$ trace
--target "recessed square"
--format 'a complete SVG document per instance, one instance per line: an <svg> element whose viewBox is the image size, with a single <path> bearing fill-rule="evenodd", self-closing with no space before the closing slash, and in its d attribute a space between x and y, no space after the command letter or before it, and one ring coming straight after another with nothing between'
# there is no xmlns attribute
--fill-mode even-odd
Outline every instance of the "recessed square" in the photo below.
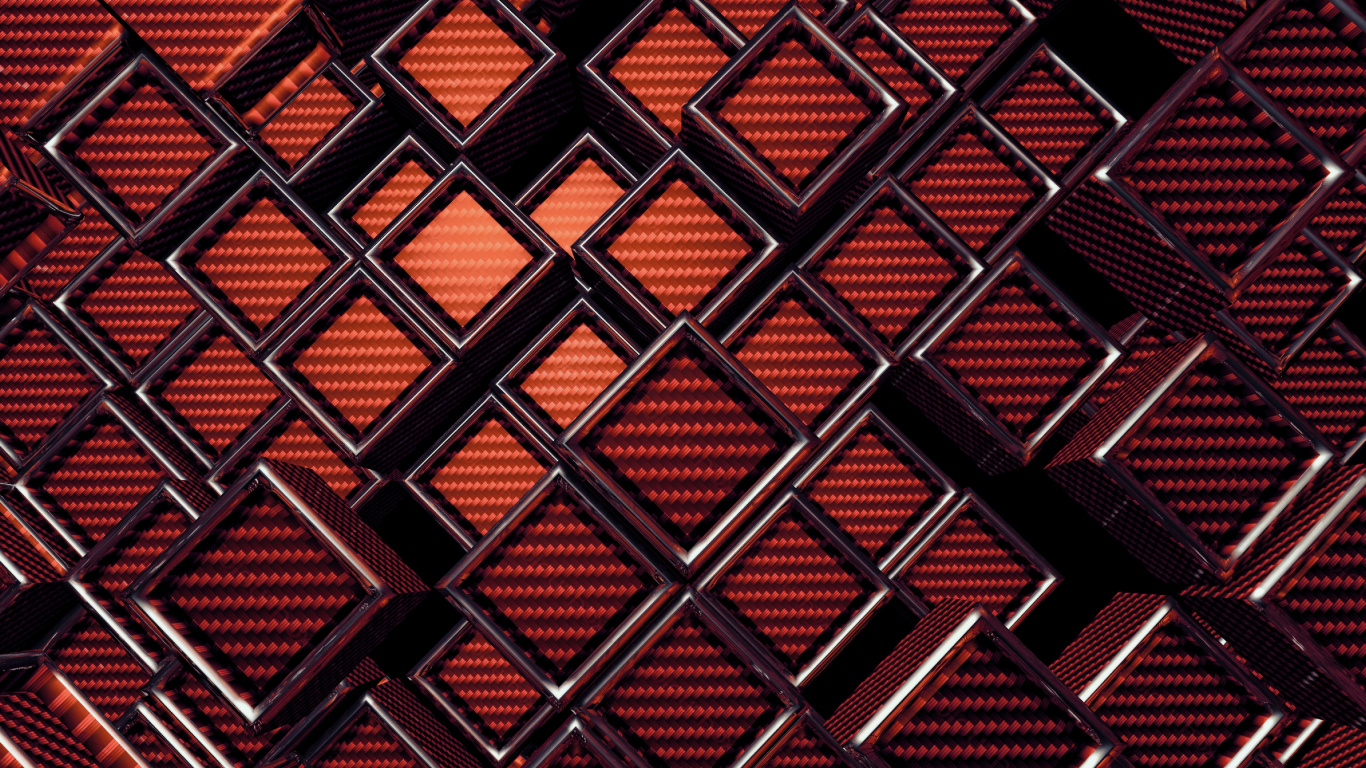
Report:
<svg viewBox="0 0 1366 768"><path fill-rule="evenodd" d="M110 352L131 369L138 367L196 312L200 311L199 305L163 265L138 252L120 252L109 259L97 275L91 278L94 288L76 298L75 305L113 343Z"/></svg>
<svg viewBox="0 0 1366 768"><path fill-rule="evenodd" d="M460 581L458 586L556 682L563 681L601 647L608 636L628 619L645 601L659 583L644 564L619 542L575 494L562 485L538 500L535 505Z"/></svg>
<svg viewBox="0 0 1366 768"><path fill-rule="evenodd" d="M1000 95L989 112L990 116L1026 150L1054 175L1061 175L1101 140L1116 124L1115 118L1089 93L1047 55L1042 55Z"/></svg>
<svg viewBox="0 0 1366 768"><path fill-rule="evenodd" d="M724 66L730 57L730 52L678 7L672 7L655 20L645 22L649 26L634 44L605 70L667 130L675 136L681 134L683 105Z"/></svg>
<svg viewBox="0 0 1366 768"><path fill-rule="evenodd" d="M793 190L803 191L818 173L833 162L838 152L853 141L861 127L874 116L874 109L832 71L828 53L799 38L782 40L756 61L719 105L710 106Z"/></svg>
<svg viewBox="0 0 1366 768"><path fill-rule="evenodd" d="M605 171L601 165L591 158L586 158L566 176L559 180L552 191L540 201L530 216L565 252L570 252L573 245L623 194L623 186Z"/></svg>
<svg viewBox="0 0 1366 768"><path fill-rule="evenodd" d="M468 326L536 257L483 204L467 191L461 191L392 256L392 262L460 327Z"/></svg>
<svg viewBox="0 0 1366 768"><path fill-rule="evenodd" d="M689 548L703 537L794 441L690 342L682 342L652 368L582 439L583 448L677 543Z"/></svg>
<svg viewBox="0 0 1366 768"><path fill-rule="evenodd" d="M1022 161L1015 157L987 131L969 120L947 137L930 158L918 166L907 178L906 187L975 251L985 255L1032 206L1044 196L1046 187L1043 180L1034 175Z"/></svg>
<svg viewBox="0 0 1366 768"><path fill-rule="evenodd" d="M830 543L812 522L790 504L788 509L766 528L763 534L747 544L744 550L708 588L791 673L798 673L818 655L853 618L879 588Z"/></svg>
<svg viewBox="0 0 1366 768"><path fill-rule="evenodd" d="M1023 22L1022 15L1007 3L988 0L902 0L893 4L887 15L891 24L938 66L949 77L961 83L982 66L991 54L1005 42Z"/></svg>
<svg viewBox="0 0 1366 768"><path fill-rule="evenodd" d="M518 379L517 388L561 428L568 427L598 395L626 369L627 361L589 321L574 324L570 332L559 334Z"/></svg>
<svg viewBox="0 0 1366 768"><path fill-rule="evenodd" d="M115 102L114 112L103 118L89 135L81 139L73 155L94 174L94 181L104 187L109 197L135 225L150 216L215 154L215 147L198 127L187 118L185 108L164 94L158 87L148 83L138 87L125 99ZM145 131L148 126L156 126L154 133ZM124 85L130 88L136 80Z"/></svg>
<svg viewBox="0 0 1366 768"><path fill-rule="evenodd" d="M461 130L466 130L534 63L532 58L499 24L497 19L475 0L458 0L451 9L399 57L400 66L438 102Z"/></svg>
<svg viewBox="0 0 1366 768"><path fill-rule="evenodd" d="M698 310L731 275L732 271L756 249L683 179L674 179L645 206L629 225L607 245L605 250L670 314Z"/></svg>
<svg viewBox="0 0 1366 768"><path fill-rule="evenodd" d="M279 392L254 363L220 331L206 334L167 372L153 389L158 398L189 426L196 441L207 445L213 455L223 452L277 400ZM233 392L232 400L224 403L224 390Z"/></svg>
<svg viewBox="0 0 1366 768"><path fill-rule="evenodd" d="M230 227L193 258L192 265L209 285L222 295L228 308L250 332L259 335L275 326L280 315L332 265L332 259L317 243L286 215L270 197L260 197L244 212L240 213Z"/></svg>
<svg viewBox="0 0 1366 768"><path fill-rule="evenodd" d="M291 366L341 417L344 424L357 436L365 433L393 409L396 403L435 363L431 353L420 347L365 292L334 305L325 328L306 337Z"/></svg>
<svg viewBox="0 0 1366 768"><path fill-rule="evenodd" d="M19 323L0 339L0 391L6 393L0 399L0 437L13 452L22 454L39 445L49 433L55 427L94 391L103 386L45 326L31 319Z"/></svg>
<svg viewBox="0 0 1366 768"><path fill-rule="evenodd" d="M542 459L528 449L498 417L488 417L471 425L465 434L458 436L434 467L422 475L420 482L436 493L432 495L444 501L447 510L458 524L480 537L488 533L506 514L545 474L546 467Z"/></svg>
<svg viewBox="0 0 1366 768"><path fill-rule="evenodd" d="M382 231L432 183L434 176L415 160L408 160L381 182L381 186L362 201L349 218L372 239Z"/></svg>
<svg viewBox="0 0 1366 768"><path fill-rule="evenodd" d="M285 169L290 169L312 153L313 149L334 132L359 106L349 90L338 86L326 73L313 78L297 94L260 129L259 136L283 162Z"/></svg>
<svg viewBox="0 0 1366 768"><path fill-rule="evenodd" d="M424 681L432 686L485 738L500 746L509 742L546 702L545 698L499 650L475 629L467 629L421 673Z"/></svg>

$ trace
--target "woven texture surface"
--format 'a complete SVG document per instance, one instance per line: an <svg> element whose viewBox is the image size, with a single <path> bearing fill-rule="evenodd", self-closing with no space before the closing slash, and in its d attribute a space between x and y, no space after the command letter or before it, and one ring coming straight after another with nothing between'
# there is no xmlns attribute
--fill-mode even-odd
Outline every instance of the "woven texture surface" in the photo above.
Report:
<svg viewBox="0 0 1366 768"><path fill-rule="evenodd" d="M1360 266L1366 253L1366 41L1361 0L430 0L11 0L0 4L0 673L0 767L429 768L1337 768L1358 761L1366 727L1366 326Z"/></svg>

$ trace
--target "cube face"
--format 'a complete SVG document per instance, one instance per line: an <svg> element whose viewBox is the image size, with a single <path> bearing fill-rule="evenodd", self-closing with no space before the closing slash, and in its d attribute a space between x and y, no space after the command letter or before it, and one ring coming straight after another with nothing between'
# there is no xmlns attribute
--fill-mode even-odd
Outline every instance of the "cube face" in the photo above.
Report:
<svg viewBox="0 0 1366 768"><path fill-rule="evenodd" d="M773 261L779 245L776 240L683 152L675 150L653 167L619 203L582 237L575 255L611 288L614 300L626 305L654 334L666 328L680 313L687 312L706 324L727 308L741 290Z"/></svg>
<svg viewBox="0 0 1366 768"><path fill-rule="evenodd" d="M593 719L608 739L625 745L640 762L656 761L667 754L682 765L732 764L768 741L794 715L790 704L748 661L738 646L694 600L686 597L677 602L634 649L628 662L588 694ZM673 694L661 698L658 681L668 681Z"/></svg>
<svg viewBox="0 0 1366 768"><path fill-rule="evenodd" d="M636 173L589 129L570 145L555 161L517 197L516 206L545 231L563 251L572 252L573 244L604 215L636 180Z"/></svg>
<svg viewBox="0 0 1366 768"><path fill-rule="evenodd" d="M907 372L902 387L914 398L929 405L931 416L965 440L970 454L989 471L996 472L1029 462L1042 444L1119 359L1120 350L1107 333L1071 303L1019 255L1004 260L921 342L903 365Z"/></svg>
<svg viewBox="0 0 1366 768"><path fill-rule="evenodd" d="M997 63L1002 60L1034 24L1033 15L1016 2L993 3L988 0L891 0L875 4L892 25L913 44L923 51L947 76L969 88L988 74ZM934 31L951 18L962 32L951 36L940 36Z"/></svg>
<svg viewBox="0 0 1366 768"><path fill-rule="evenodd" d="M1158 224L1159 233L1175 244L1217 286L1228 292L1247 279L1293 229L1279 226L1292 217L1299 206L1319 190L1328 174L1321 157L1298 142L1240 89L1228 70L1211 64L1164 114L1164 120L1150 122L1146 130L1130 136L1112 174ZM1258 194L1236 199L1212 199L1204 189L1213 179L1212 174L1224 174ZM1219 159L1209 170L1181 159L1193 153ZM1221 127L1212 133L1199 127L1215 121ZM1248 179L1233 168L1248 168Z"/></svg>

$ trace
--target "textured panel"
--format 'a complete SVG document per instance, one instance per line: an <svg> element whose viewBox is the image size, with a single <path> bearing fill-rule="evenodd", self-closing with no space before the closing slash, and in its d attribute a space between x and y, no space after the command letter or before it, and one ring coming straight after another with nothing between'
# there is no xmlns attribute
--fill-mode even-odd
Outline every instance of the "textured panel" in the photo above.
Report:
<svg viewBox="0 0 1366 768"><path fill-rule="evenodd" d="M84 746L71 735L62 722L45 707L39 697L29 692L0 693L0 719L5 725L5 732L23 752L42 765L58 768L101 768Z"/></svg>
<svg viewBox="0 0 1366 768"><path fill-rule="evenodd" d="M352 214L351 219L372 237L377 235L433 181L433 177L418 163L410 160L388 179L381 188Z"/></svg>
<svg viewBox="0 0 1366 768"><path fill-rule="evenodd" d="M202 5L192 0L116 0L112 4L117 12L194 88L205 88L215 82L231 63L245 53L251 40L277 24L289 8L299 4L297 0L233 0L214 5L211 12L205 13Z"/></svg>
<svg viewBox="0 0 1366 768"><path fill-rule="evenodd" d="M27 282L36 295L45 300L51 300L90 262L117 238L117 231L101 216L89 208L82 210L83 220L55 245L27 274Z"/></svg>
<svg viewBox="0 0 1366 768"><path fill-rule="evenodd" d="M48 473L39 486L47 491L80 531L92 542L97 543L162 479L162 474L143 449L117 422L106 420L55 468L45 469Z"/></svg>
<svg viewBox="0 0 1366 768"><path fill-rule="evenodd" d="M37 326L22 332L5 347L0 347L0 389L6 393L0 400L0 426L8 433L6 437L21 451L36 446L77 405L98 386L98 382L77 363L72 354L43 327Z"/></svg>
<svg viewBox="0 0 1366 768"><path fill-rule="evenodd" d="M983 302L944 339L936 343L930 357L946 369L993 414L1022 440L1027 440L1056 409L1080 379L1091 371L1101 354L1074 320L1061 313L1055 304L1023 280L1006 280L999 284Z"/></svg>
<svg viewBox="0 0 1366 768"><path fill-rule="evenodd" d="M721 116L795 189L804 189L816 172L828 163L836 149L849 140L863 120L871 116L872 110L803 45L796 41L787 41L765 58L718 110Z"/></svg>
<svg viewBox="0 0 1366 768"><path fill-rule="evenodd" d="M859 430L828 462L806 486L807 495L822 508L873 558L882 558L937 505L945 489L898 446L875 424L868 424Z"/></svg>
<svg viewBox="0 0 1366 768"><path fill-rule="evenodd" d="M428 357L365 296L354 301L318 338L313 340L294 363L294 367L336 408L356 430L363 432L390 407L391 403L431 365Z"/></svg>
<svg viewBox="0 0 1366 768"><path fill-rule="evenodd" d="M89 295L78 304L135 364L139 364L197 309L198 305L164 267L139 253L135 253L120 265Z"/></svg>
<svg viewBox="0 0 1366 768"><path fill-rule="evenodd" d="M762 763L767 768L841 768L846 764L840 757L837 751L812 733L811 728L802 722L787 740Z"/></svg>
<svg viewBox="0 0 1366 768"><path fill-rule="evenodd" d="M1011 34L1014 24L998 5L990 0L905 0L891 18L892 24L950 77L960 80L977 68L983 59Z"/></svg>
<svg viewBox="0 0 1366 768"><path fill-rule="evenodd" d="M468 192L461 192L393 258L396 264L461 326L468 325L483 309L532 259L532 255Z"/></svg>
<svg viewBox="0 0 1366 768"><path fill-rule="evenodd" d="M1056 174L1061 173L1105 134L1108 125L1096 116L1101 110L1094 98L1077 88L1066 74L1047 59L1026 72L1003 96L991 111L991 117L1050 171Z"/></svg>
<svg viewBox="0 0 1366 768"><path fill-rule="evenodd" d="M583 440L588 452L681 543L691 544L704 536L718 517L751 486L760 473L782 451L784 440L738 392L697 353L682 346L653 369Z"/></svg>
<svg viewBox="0 0 1366 768"><path fill-rule="evenodd" d="M992 146L993 140L983 132L964 131L958 133L908 180L908 188L973 249L983 251L1002 237L1007 229L1040 195L1035 181L1020 163Z"/></svg>
<svg viewBox="0 0 1366 768"><path fill-rule="evenodd" d="M1269 429L1263 419L1245 408L1242 395L1220 383L1226 375L1222 369L1206 363L1192 371L1158 416L1129 443L1125 464L1215 552L1230 546L1242 533L1242 525L1261 513L1261 505L1298 471L1302 454Z"/></svg>
<svg viewBox="0 0 1366 768"><path fill-rule="evenodd" d="M490 419L484 423L474 435L460 442L455 450L435 472L428 482L451 504L458 515L480 535L486 534L544 474L545 468L497 419Z"/></svg>
<svg viewBox="0 0 1366 768"><path fill-rule="evenodd" d="M626 369L626 362L610 347L588 323L581 323L567 336L544 353L542 357L525 375L517 386L561 427L566 427L615 379Z"/></svg>
<svg viewBox="0 0 1366 768"><path fill-rule="evenodd" d="M622 187L606 173L598 163L589 158L581 163L541 202L530 216L564 251L569 252L574 242L614 204L622 194Z"/></svg>
<svg viewBox="0 0 1366 768"><path fill-rule="evenodd" d="M922 73L923 69L912 60L871 35L858 36L848 48L908 103L907 122L911 121L934 99L934 95L914 73Z"/></svg>
<svg viewBox="0 0 1366 768"><path fill-rule="evenodd" d="M793 509L775 521L717 581L711 589L774 654L793 671L797 671L823 649L837 631L843 628L874 590L874 585L828 542L813 525Z"/></svg>
<svg viewBox="0 0 1366 768"><path fill-rule="evenodd" d="M71 680L87 699L112 721L120 717L140 696L140 688L148 682L148 674L109 633L94 619L87 615L68 631L48 652L52 660Z"/></svg>
<svg viewBox="0 0 1366 768"><path fill-rule="evenodd" d="M109 118L103 121L75 152L76 158L85 163L138 221L148 216L213 154L214 148L180 112L181 107L166 99L153 86L143 86Z"/></svg>
<svg viewBox="0 0 1366 768"><path fill-rule="evenodd" d="M346 93L341 90L326 76L318 76L311 81L260 130L259 137L283 159L287 168L293 166L309 154L316 145L331 134L356 107Z"/></svg>
<svg viewBox="0 0 1366 768"><path fill-rule="evenodd" d="M711 4L746 37L751 37L757 32L787 4L781 0L718 0ZM827 9L835 4L829 0L799 0L799 5L806 11L814 16L820 17Z"/></svg>
<svg viewBox="0 0 1366 768"><path fill-rule="evenodd" d="M974 639L960 652L962 660L953 671L944 673L940 683L915 713L891 728L882 738L879 751L897 759L929 768L956 766L989 766L1005 759L1022 768L1049 768L1080 765L1090 741L1071 717L1051 701L1044 692L1010 660L987 644Z"/></svg>
<svg viewBox="0 0 1366 768"><path fill-rule="evenodd" d="M371 710L366 709L349 726L314 764L320 768L422 768L411 753Z"/></svg>
<svg viewBox="0 0 1366 768"><path fill-rule="evenodd" d="M711 768L748 745L773 718L781 704L752 671L704 625L688 614L674 625L612 690L599 706L609 721L654 764L682 768Z"/></svg>
<svg viewBox="0 0 1366 768"><path fill-rule="evenodd" d="M1272 379L1272 384L1280 395L1333 443L1345 449L1359 434L1366 416L1366 378L1363 374L1366 362L1358 351L1347 344L1339 333L1331 329L1314 338L1286 369L1283 376Z"/></svg>
<svg viewBox="0 0 1366 768"><path fill-rule="evenodd" d="M401 61L403 68L432 95L463 128L472 125L490 104L532 64L532 59L472 0L461 0L412 48L403 54Z"/></svg>
<svg viewBox="0 0 1366 768"><path fill-rule="evenodd" d="M213 533L201 541L190 556L159 580L150 593L185 617L191 632L199 632L242 680L262 693L269 692L298 661L299 652L320 641L364 597L364 590L347 569L304 527L272 492L257 490L218 524ZM287 611L291 621L266 625L255 617L275 611Z"/></svg>
<svg viewBox="0 0 1366 768"><path fill-rule="evenodd" d="M1125 175L1146 201L1222 269L1230 271L1238 267L1246 249L1276 223L1312 179L1278 144L1289 142L1267 129L1266 137L1252 124L1267 122L1262 113L1240 109L1246 97L1232 94L1226 86L1216 83L1199 88L1162 131L1129 166ZM1232 197L1219 192L1233 184L1241 193Z"/></svg>
<svg viewBox="0 0 1366 768"><path fill-rule="evenodd" d="M246 320L248 328L257 332L270 327L279 314L331 264L329 258L268 199L262 198L209 248L197 257L194 264Z"/></svg>
<svg viewBox="0 0 1366 768"><path fill-rule="evenodd" d="M1228 673L1214 663L1200 646L1171 625L1163 629L1126 668L1121 680L1092 704L1096 713L1125 743L1125 755L1137 768L1158 767L1195 768L1209 764L1220 754L1235 750L1258 726L1264 711Z"/></svg>
<svg viewBox="0 0 1366 768"><path fill-rule="evenodd" d="M318 473L339 496L346 497L366 478L342 459L337 452L326 444L300 416L291 420L284 431L272 439L268 447L261 453L262 457L306 467Z"/></svg>
<svg viewBox="0 0 1366 768"><path fill-rule="evenodd" d="M460 712L489 736L500 741L509 736L534 713L536 707L543 702L543 698L511 663L506 660L482 635L472 631L463 636L439 658L427 674L428 679L439 683L443 693Z"/></svg>
<svg viewBox="0 0 1366 768"><path fill-rule="evenodd" d="M1045 575L989 522L969 509L965 509L924 548L898 577L930 607L946 600L965 599L982 605L1004 622L1036 591Z"/></svg>
<svg viewBox="0 0 1366 768"><path fill-rule="evenodd" d="M577 499L562 491L545 498L460 585L521 645L557 677L567 676L646 596L653 583L633 557L604 531Z"/></svg>
<svg viewBox="0 0 1366 768"><path fill-rule="evenodd" d="M1297 580L1280 602L1287 612L1345 667L1359 676L1366 673L1366 627L1361 618L1366 608L1361 599L1366 580L1366 517L1358 517L1338 535L1331 548L1315 560L1306 573Z"/></svg>
<svg viewBox="0 0 1366 768"><path fill-rule="evenodd" d="M679 180L673 182L609 245L608 252L671 313L697 309L737 264L751 252L749 244L686 183Z"/></svg>
<svg viewBox="0 0 1366 768"><path fill-rule="evenodd" d="M697 92L728 60L727 54L684 14L676 8L665 13L608 71L632 95L669 130L676 134L681 133L683 104Z"/></svg>
<svg viewBox="0 0 1366 768"><path fill-rule="evenodd" d="M941 303L945 293L961 283L966 266L960 258L946 256L890 207L877 206L837 245L810 266L810 271L828 286L834 294L888 344L897 344L915 329L925 314Z"/></svg>
<svg viewBox="0 0 1366 768"><path fill-rule="evenodd" d="M219 335L182 368L166 385L161 395L215 451L223 451L279 397L278 390L244 354L224 335ZM225 388L231 389L235 397L228 403L223 403L221 395Z"/></svg>
<svg viewBox="0 0 1366 768"><path fill-rule="evenodd" d="M161 554L174 540L186 530L188 523L186 516L177 508L163 503L146 516L119 541L119 546L108 551L106 555L86 572L83 580L98 585L109 595L120 596Z"/></svg>
<svg viewBox="0 0 1366 768"><path fill-rule="evenodd" d="M0 69L5 75L0 81L0 123L12 126L22 125L108 44L114 41L121 30L113 17L95 0L10 0L0 12Z"/></svg>
<svg viewBox="0 0 1366 768"><path fill-rule="evenodd" d="M796 415L809 425L814 425L845 400L864 377L865 368L873 362L829 320L820 315L815 307L790 295L781 298L764 311L730 347L738 360L748 368Z"/></svg>
<svg viewBox="0 0 1366 768"><path fill-rule="evenodd" d="M1355 139L1360 131L1360 122L1366 115L1366 88L1361 84L1366 77L1366 64L1358 50L1343 39L1309 8L1293 2L1265 31L1239 60L1247 74L1293 115L1315 131L1329 146L1339 148ZM1338 14L1331 6L1324 10L1329 18Z"/></svg>
<svg viewBox="0 0 1366 768"><path fill-rule="evenodd" d="M1346 284L1346 275L1322 259L1309 244L1301 241L1288 248L1272 261L1230 306L1229 313L1269 350L1280 352L1336 297Z"/></svg>

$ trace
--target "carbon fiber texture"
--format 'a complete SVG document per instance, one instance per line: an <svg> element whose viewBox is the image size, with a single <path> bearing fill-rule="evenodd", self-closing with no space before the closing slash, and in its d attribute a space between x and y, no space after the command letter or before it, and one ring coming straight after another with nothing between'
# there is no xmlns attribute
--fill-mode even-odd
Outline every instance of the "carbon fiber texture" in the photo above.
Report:
<svg viewBox="0 0 1366 768"><path fill-rule="evenodd" d="M1366 14L1355 0L1077 0L602 0L233 0L10 0L0 14L0 766L227 768L1334 768L1358 764L1366 721L1366 471L1366 322L1357 263L1366 247Z"/></svg>

